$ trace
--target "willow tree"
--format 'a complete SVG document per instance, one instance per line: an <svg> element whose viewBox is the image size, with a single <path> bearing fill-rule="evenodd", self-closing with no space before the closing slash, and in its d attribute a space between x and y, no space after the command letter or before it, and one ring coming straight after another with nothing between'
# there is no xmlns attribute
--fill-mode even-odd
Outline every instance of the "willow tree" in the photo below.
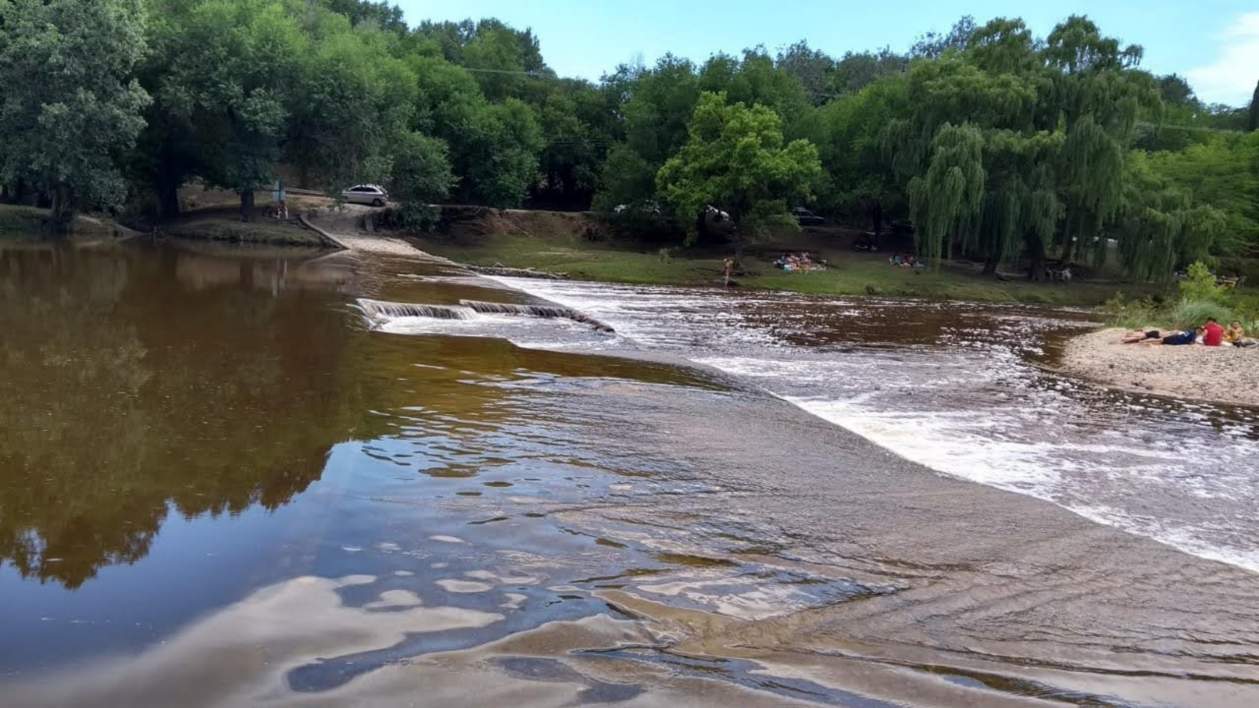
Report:
<svg viewBox="0 0 1259 708"><path fill-rule="evenodd" d="M1143 108L1157 111L1162 103L1152 76L1138 70L1144 50L1136 45L1121 47L1117 39L1103 36L1096 24L1084 16L1071 16L1048 35L1042 55L1053 72L1055 106L1067 135L1062 157L1064 169L1061 193L1064 205L1064 221L1060 236L1062 260L1071 261L1079 249L1085 249L1099 265L1106 257L1106 240L1101 232L1107 221L1115 217L1123 203L1126 149L1133 142L1137 118Z"/></svg>
<svg viewBox="0 0 1259 708"><path fill-rule="evenodd" d="M1247 127L1249 132L1253 132L1259 130L1259 82L1257 82L1249 109Z"/></svg>
<svg viewBox="0 0 1259 708"><path fill-rule="evenodd" d="M1117 242L1121 262L1130 275L1144 280L1169 281L1177 266L1199 261L1211 261L1212 254L1230 232L1227 212L1208 204L1195 201L1191 193L1158 172L1157 163L1138 151L1128 156L1124 185L1124 200L1110 232Z"/></svg>
<svg viewBox="0 0 1259 708"><path fill-rule="evenodd" d="M915 63L908 80L908 117L890 121L883 137L894 168L904 181L917 227L919 251L930 259L958 255L983 258L987 272L995 272L998 262L1021 254L1020 242L1030 236L1039 239L1046 221L1056 217L1056 206L1045 199L1046 184L1053 184L1054 143L1039 137L1038 125L1047 122L1039 111L1049 87L1030 34L1021 21L997 19L970 33L971 50L963 54L954 53L941 60ZM1026 219L1033 219L1035 228L1027 227Z"/></svg>
<svg viewBox="0 0 1259 708"><path fill-rule="evenodd" d="M1024 133L998 129L987 134L984 148L988 177L986 182L981 223L971 240L963 245L984 258L984 273L995 273L1000 263L1025 253L1030 263L1029 273L1032 279L1042 279L1046 253L1053 243L1062 208L1057 191L1057 165L1064 138L1061 133L1044 131Z"/></svg>
<svg viewBox="0 0 1259 708"><path fill-rule="evenodd" d="M969 124L957 126L946 123L936 133L931 145L929 165L924 175L912 178L908 186L912 216L918 228L917 234L919 251L938 267L940 257L951 257L952 234L956 232L969 233L979 221L982 211L985 177L983 162L983 135L979 129Z"/></svg>

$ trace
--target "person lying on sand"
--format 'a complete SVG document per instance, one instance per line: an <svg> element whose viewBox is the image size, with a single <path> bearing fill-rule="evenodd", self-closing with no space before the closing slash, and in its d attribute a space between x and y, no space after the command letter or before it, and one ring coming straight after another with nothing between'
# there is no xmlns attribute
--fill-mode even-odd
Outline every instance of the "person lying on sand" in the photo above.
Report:
<svg viewBox="0 0 1259 708"><path fill-rule="evenodd" d="M1129 344L1161 339L1162 336L1159 330L1150 330L1148 331L1133 331L1125 334L1121 341L1125 344Z"/></svg>
<svg viewBox="0 0 1259 708"><path fill-rule="evenodd" d="M1203 328L1199 328L1196 330L1188 330L1173 332L1159 340L1151 343L1173 346L1171 345L1190 345L1196 343L1198 335Z"/></svg>

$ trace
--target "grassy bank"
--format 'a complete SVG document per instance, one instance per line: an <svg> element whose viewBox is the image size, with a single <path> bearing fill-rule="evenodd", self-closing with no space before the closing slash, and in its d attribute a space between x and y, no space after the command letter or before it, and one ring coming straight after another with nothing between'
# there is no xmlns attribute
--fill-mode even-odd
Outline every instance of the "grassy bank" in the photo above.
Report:
<svg viewBox="0 0 1259 708"><path fill-rule="evenodd" d="M869 254L828 246L825 236L809 232L791 235L750 249L742 261L746 272L736 278L743 288L793 291L821 295L873 295L938 299L1098 306L1122 289L1148 295L1148 288L1125 284L1078 282L1068 285L1029 282L1022 280L1001 281L981 274L970 264L947 265L937 272L916 272L889 265L886 254ZM588 240L578 236L544 236L533 234L497 234L486 236L427 236L415 239L419 248L457 261L477 265L500 265L565 273L574 278L639 284L718 285L722 278L722 262L729 250L697 249L664 253L634 244ZM830 262L827 271L788 273L775 268L772 262L782 251L809 250Z"/></svg>
<svg viewBox="0 0 1259 708"><path fill-rule="evenodd" d="M25 206L0 204L0 238L11 240L38 240L50 235L46 227L49 214L48 210ZM113 229L109 223L94 218L81 216L75 222L71 235L77 237L108 237L113 235Z"/></svg>
<svg viewBox="0 0 1259 708"><path fill-rule="evenodd" d="M222 214L201 214L163 225L162 233L167 236L234 243L298 246L319 248L324 246L323 240L315 233L294 222L284 222L262 216L250 222L240 222L238 212L226 212Z"/></svg>

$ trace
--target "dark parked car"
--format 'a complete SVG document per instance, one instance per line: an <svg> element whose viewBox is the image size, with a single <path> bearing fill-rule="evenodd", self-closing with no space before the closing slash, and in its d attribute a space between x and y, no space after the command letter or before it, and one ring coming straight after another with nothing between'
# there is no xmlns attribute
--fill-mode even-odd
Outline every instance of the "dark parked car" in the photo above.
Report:
<svg viewBox="0 0 1259 708"><path fill-rule="evenodd" d="M805 226L816 225L820 225L824 223L825 219L806 208L802 207L797 207L792 209L792 214L800 225Z"/></svg>

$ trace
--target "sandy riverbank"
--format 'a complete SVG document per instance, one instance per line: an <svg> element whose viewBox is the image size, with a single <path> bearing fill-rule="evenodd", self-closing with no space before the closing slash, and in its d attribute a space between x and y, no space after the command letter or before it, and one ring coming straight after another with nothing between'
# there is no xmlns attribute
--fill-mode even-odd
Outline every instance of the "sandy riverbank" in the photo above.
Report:
<svg viewBox="0 0 1259 708"><path fill-rule="evenodd" d="M1066 345L1061 364L1065 372L1119 387L1147 391L1154 394L1259 407L1259 348L1250 348L1124 344L1120 341L1126 330L1109 328L1072 338Z"/></svg>

